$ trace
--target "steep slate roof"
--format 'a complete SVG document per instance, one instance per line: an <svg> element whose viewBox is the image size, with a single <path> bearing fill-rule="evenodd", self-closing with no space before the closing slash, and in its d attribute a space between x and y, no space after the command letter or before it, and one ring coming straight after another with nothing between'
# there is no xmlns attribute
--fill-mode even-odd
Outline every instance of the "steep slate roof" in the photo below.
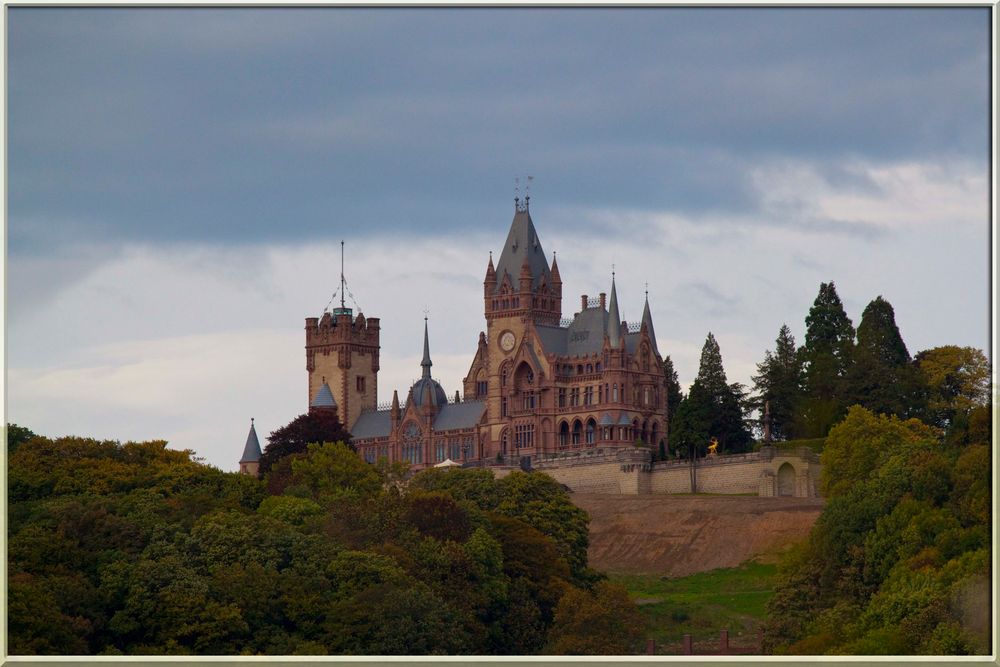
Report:
<svg viewBox="0 0 1000 667"><path fill-rule="evenodd" d="M328 383L324 382L309 407L337 407L334 397Z"/></svg>
<svg viewBox="0 0 1000 667"><path fill-rule="evenodd" d="M600 307L586 309L576 315L567 330L567 342L566 349L568 355L587 355L600 352L603 348L603 340L608 324L608 312Z"/></svg>
<svg viewBox="0 0 1000 667"><path fill-rule="evenodd" d="M251 420L251 425L246 442L244 451L239 463L245 463L256 462L260 460L262 453L257 435L254 427L253 420Z"/></svg>
<svg viewBox="0 0 1000 667"><path fill-rule="evenodd" d="M537 289L544 277L547 284L552 284L550 269L529 213L526 207L516 210L505 244L496 267L497 291L502 283L505 273L509 275L511 283L515 290L518 288L521 268L526 258L533 277L532 288Z"/></svg>
<svg viewBox="0 0 1000 667"><path fill-rule="evenodd" d="M613 419L609 413L603 413L599 422L600 425L605 426L614 425L615 423Z"/></svg>
<svg viewBox="0 0 1000 667"><path fill-rule="evenodd" d="M653 352L658 355L659 353L656 342L656 338L649 306L648 297L647 293L641 323L646 325L650 339L651 339L652 343Z"/></svg>
<svg viewBox="0 0 1000 667"><path fill-rule="evenodd" d="M567 348L567 329L553 326L541 325L536 325L535 329L543 349L544 353L560 356L565 356Z"/></svg>
<svg viewBox="0 0 1000 667"><path fill-rule="evenodd" d="M440 431L473 427L479 423L487 406L484 401L469 400L462 403L448 404L441 406L433 425L434 431Z"/></svg>
<svg viewBox="0 0 1000 667"><path fill-rule="evenodd" d="M606 329L609 340L610 347L615 348L619 348L621 327L620 325L621 319L618 306L614 274L612 275L612 285L608 308L609 308L608 317L606 321Z"/></svg>
<svg viewBox="0 0 1000 667"><path fill-rule="evenodd" d="M351 430L352 435L354 439L363 439L389 436L391 432L392 426L390 413L387 409L382 411L376 411L362 412Z"/></svg>

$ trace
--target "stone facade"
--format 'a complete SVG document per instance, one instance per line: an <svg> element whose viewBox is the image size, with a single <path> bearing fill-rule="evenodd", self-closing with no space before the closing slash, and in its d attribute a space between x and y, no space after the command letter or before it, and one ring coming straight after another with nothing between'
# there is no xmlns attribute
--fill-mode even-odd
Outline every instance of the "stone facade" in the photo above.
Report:
<svg viewBox="0 0 1000 667"><path fill-rule="evenodd" d="M367 460L407 461L415 470L447 460L480 465L529 461L598 447L605 450L630 449L641 443L655 448L667 441L665 376L647 301L641 321L630 324L620 319L613 274L610 295L580 296L580 310L567 320L562 318L562 283L555 255L549 263L534 227L526 200L515 202L515 214L498 262L488 259L483 288L486 331L480 332L468 375L464 378L461 399L449 401L441 385L431 378L429 348L425 329L424 373L401 404L395 391L392 406L376 410L374 402L378 364L378 320L342 313L306 320L310 399L327 380L362 456Z"/></svg>

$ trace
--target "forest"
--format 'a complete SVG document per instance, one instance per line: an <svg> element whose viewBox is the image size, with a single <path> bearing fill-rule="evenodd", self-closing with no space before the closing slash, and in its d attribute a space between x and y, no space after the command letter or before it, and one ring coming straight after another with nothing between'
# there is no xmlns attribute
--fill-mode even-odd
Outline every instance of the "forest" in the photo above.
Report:
<svg viewBox="0 0 1000 667"><path fill-rule="evenodd" d="M278 494L268 493L267 482L193 462L191 452L169 450L164 442L121 443L80 438L49 439L12 424L9 430L8 642L10 654L385 655L416 654L627 654L639 650L643 624L626 592L586 567L587 516L549 476L517 472L497 481L488 470L424 471L402 486L403 467L366 465L344 442L315 444L293 457Z"/></svg>

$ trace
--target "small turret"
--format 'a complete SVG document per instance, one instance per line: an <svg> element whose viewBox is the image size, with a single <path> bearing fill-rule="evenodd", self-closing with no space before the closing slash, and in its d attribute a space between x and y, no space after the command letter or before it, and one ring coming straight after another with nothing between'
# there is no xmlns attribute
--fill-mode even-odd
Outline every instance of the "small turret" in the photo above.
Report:
<svg viewBox="0 0 1000 667"><path fill-rule="evenodd" d="M337 412L338 407L326 378L322 378L323 383L310 404L309 413L324 412Z"/></svg>
<svg viewBox="0 0 1000 667"><path fill-rule="evenodd" d="M607 325L607 333L610 347L613 349L620 347L622 339L621 334L621 320L619 312L614 273L613 273L612 284L609 305L609 313Z"/></svg>
<svg viewBox="0 0 1000 667"><path fill-rule="evenodd" d="M652 347L655 354L659 354L656 343L655 333L649 307L648 296L648 292L647 292L641 323L641 327L646 328L649 337L652 343Z"/></svg>
<svg viewBox="0 0 1000 667"><path fill-rule="evenodd" d="M397 390L394 389L390 411L390 416L393 427L398 426L400 419L400 407Z"/></svg>
<svg viewBox="0 0 1000 667"><path fill-rule="evenodd" d="M556 254L557 253L553 252L553 258L551 266L551 283L554 285L562 285L561 277L559 271L556 259Z"/></svg>
<svg viewBox="0 0 1000 667"><path fill-rule="evenodd" d="M251 417L251 426L247 438L242 456L239 462L241 474L257 476L259 472L259 463L262 453L254 424L254 419Z"/></svg>

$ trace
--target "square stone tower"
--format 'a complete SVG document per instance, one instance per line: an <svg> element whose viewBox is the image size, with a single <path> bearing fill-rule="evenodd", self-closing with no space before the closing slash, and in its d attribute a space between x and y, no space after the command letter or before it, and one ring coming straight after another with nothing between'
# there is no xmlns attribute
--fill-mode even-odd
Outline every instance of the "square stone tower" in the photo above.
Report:
<svg viewBox="0 0 1000 667"><path fill-rule="evenodd" d="M306 318L306 366L308 374L308 402L310 406L325 381L334 395L343 424L350 430L364 410L376 408L377 390L377 374L379 369L380 327L378 318L367 318L361 313L354 317L352 309L342 306L324 314L322 318Z"/></svg>

